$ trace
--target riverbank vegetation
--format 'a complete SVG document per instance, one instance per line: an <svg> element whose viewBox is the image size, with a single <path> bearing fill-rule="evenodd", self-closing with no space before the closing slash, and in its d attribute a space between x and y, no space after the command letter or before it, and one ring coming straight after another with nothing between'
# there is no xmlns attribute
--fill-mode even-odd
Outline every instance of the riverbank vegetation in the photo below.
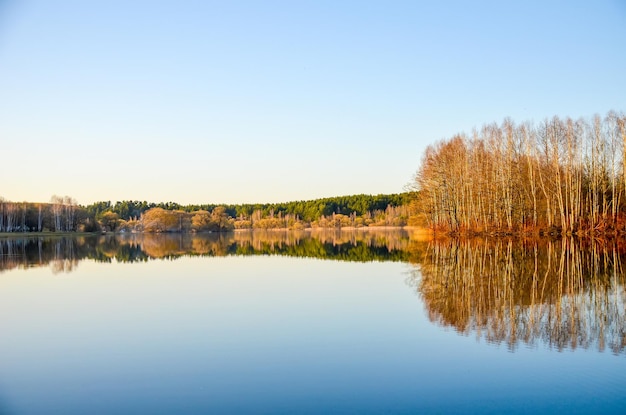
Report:
<svg viewBox="0 0 626 415"><path fill-rule="evenodd" d="M384 226L404 226L408 223L410 193L385 195L354 195L284 203L224 205L207 204L201 205L182 205L175 203L149 203L144 201L99 202L85 206L78 205L72 197L53 196L50 203L11 202L0 198L0 233L33 232L143 232L152 233L175 232L218 232L239 229L291 229Z"/></svg>
<svg viewBox="0 0 626 415"><path fill-rule="evenodd" d="M532 233L541 234L616 235L626 233L625 195L626 175L625 157L626 115L610 111L605 117L596 116L590 119L552 118L536 125L529 122L518 124L507 118L501 125L489 124L469 134L460 134L429 147L424 154L422 164L415 178L413 189L420 192L416 205L424 221L435 230L453 234L499 234Z"/></svg>

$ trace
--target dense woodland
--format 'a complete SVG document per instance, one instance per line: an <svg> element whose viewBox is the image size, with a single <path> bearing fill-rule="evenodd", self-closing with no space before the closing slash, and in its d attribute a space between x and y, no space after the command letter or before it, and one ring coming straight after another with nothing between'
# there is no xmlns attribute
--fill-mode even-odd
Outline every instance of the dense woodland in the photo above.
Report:
<svg viewBox="0 0 626 415"><path fill-rule="evenodd" d="M386 195L355 195L294 202L269 204L214 205L182 205L175 203L149 203L145 201L99 202L85 206L78 205L72 197L53 196L50 203L11 202L0 198L0 232L145 232L193 232L226 231L237 229L291 229L381 226L404 226L408 220L409 193Z"/></svg>
<svg viewBox="0 0 626 415"><path fill-rule="evenodd" d="M489 124L469 135L460 134L426 149L421 167L416 175L414 189L419 192L417 207L426 222L436 230L452 233L515 233L524 232L558 234L595 234L614 235L626 232L625 198L626 172L625 159L626 115L610 111L605 117L597 116L590 119L552 118L536 125L529 122L518 124L507 118L501 125Z"/></svg>

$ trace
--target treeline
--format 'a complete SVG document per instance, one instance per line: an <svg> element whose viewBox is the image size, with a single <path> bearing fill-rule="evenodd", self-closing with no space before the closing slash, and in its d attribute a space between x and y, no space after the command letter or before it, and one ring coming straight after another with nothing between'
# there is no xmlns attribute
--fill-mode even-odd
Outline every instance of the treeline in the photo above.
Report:
<svg viewBox="0 0 626 415"><path fill-rule="evenodd" d="M161 203L150 203L143 201L99 202L81 207L70 197L53 196L51 203L10 202L0 198L0 232L83 232L106 231L137 232L187 232L226 231L234 229L284 229L327 228L377 226L403 226L407 224L410 194L405 193L386 195L354 195L284 203L266 204L218 205L213 204L195 205L181 205L173 202Z"/></svg>
<svg viewBox="0 0 626 415"><path fill-rule="evenodd" d="M605 117L596 116L590 119L552 118L536 125L526 122L518 125L508 118L501 125L489 124L469 135L461 134L427 148L415 180L415 190L419 190L418 207L427 223L435 229L452 233L505 233L528 232L558 234L616 234L626 232L624 189L626 182L625 150L626 132L626 117L623 113L609 112Z"/></svg>
<svg viewBox="0 0 626 415"><path fill-rule="evenodd" d="M92 232L98 230L98 225L94 217L83 207L78 205L74 199L68 196L52 196L50 203L11 202L0 197L0 232Z"/></svg>
<svg viewBox="0 0 626 415"><path fill-rule="evenodd" d="M189 213L199 211L207 211L211 212L217 207L223 207L228 216L234 218L251 218L255 211L262 219L274 215L294 215L307 222L312 222L323 216L329 216L333 214L353 215L362 216L375 211L383 211L389 206L393 207L409 204L411 194L405 193L400 194L358 195L342 196L302 201L295 201L284 203L247 204L200 204L182 205L173 202L161 203L149 203L145 201L119 201L114 204L105 201L99 202L86 206L87 211L95 216L108 211L117 214L120 219L127 220L140 217L145 211L156 207L171 211L179 210Z"/></svg>
<svg viewBox="0 0 626 415"><path fill-rule="evenodd" d="M404 226L408 223L410 194L405 193L388 195L357 195L273 204L212 205L190 205L184 206L173 203L155 205L137 201L123 201L112 205L101 202L87 207L88 212L94 212L96 220L104 230L136 232L185 232L226 231L236 229L291 229L384 226Z"/></svg>

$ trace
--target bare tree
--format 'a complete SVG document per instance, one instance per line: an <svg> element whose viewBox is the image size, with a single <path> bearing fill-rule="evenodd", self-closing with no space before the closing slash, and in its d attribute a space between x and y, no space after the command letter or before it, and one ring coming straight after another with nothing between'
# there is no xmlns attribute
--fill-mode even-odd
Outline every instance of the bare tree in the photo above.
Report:
<svg viewBox="0 0 626 415"><path fill-rule="evenodd" d="M64 199L60 196L54 195L51 198L51 205L53 216L54 226L55 232L59 232L63 231L63 203Z"/></svg>

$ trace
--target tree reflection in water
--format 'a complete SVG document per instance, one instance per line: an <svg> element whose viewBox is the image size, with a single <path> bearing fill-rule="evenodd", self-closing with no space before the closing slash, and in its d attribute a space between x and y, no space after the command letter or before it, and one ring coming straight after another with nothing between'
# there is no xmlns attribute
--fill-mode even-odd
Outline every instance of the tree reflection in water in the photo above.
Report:
<svg viewBox="0 0 626 415"><path fill-rule="evenodd" d="M601 241L569 239L557 240L451 240L423 241L418 234L397 230L371 230L364 231L249 231L215 234L137 234L100 236L9 238L0 239L0 271L49 265L53 273L70 272L84 259L102 262L140 262L158 259L172 260L184 256L220 256L277 255L347 261L401 261L415 265L408 280L422 298L430 320L466 335L473 334L490 342L507 344L514 351L522 342L532 346L541 343L556 349L596 348L623 354L626 344L626 302L625 279L622 267L626 247L615 241Z"/></svg>
<svg viewBox="0 0 626 415"><path fill-rule="evenodd" d="M174 259L184 256L274 255L318 258L322 259L365 262L370 261L409 261L409 234L405 231L380 229L373 231L338 231L328 230L311 232L277 231L248 231L225 233L191 234L130 234L72 237L60 236L9 238L0 239L0 272L8 269L51 265L55 271L71 271L80 260L88 259L103 262L139 262L154 259Z"/></svg>
<svg viewBox="0 0 626 415"><path fill-rule="evenodd" d="M4 271L16 268L24 268L49 265L53 273L71 272L77 265L80 259L84 258L80 249L85 243L85 237L52 237L18 238L11 237L11 238L0 239L0 273Z"/></svg>
<svg viewBox="0 0 626 415"><path fill-rule="evenodd" d="M615 242L582 241L573 239L564 239L559 241L467 240L451 240L432 243L419 263L419 271L412 274L411 280L424 301L430 320L444 326L448 326L463 334L475 333L478 338L485 338L488 342L506 343L512 351L522 342L531 346L541 342L559 350L595 347L599 350L609 349L615 353L623 353L626 342L626 299L622 266L624 248Z"/></svg>

